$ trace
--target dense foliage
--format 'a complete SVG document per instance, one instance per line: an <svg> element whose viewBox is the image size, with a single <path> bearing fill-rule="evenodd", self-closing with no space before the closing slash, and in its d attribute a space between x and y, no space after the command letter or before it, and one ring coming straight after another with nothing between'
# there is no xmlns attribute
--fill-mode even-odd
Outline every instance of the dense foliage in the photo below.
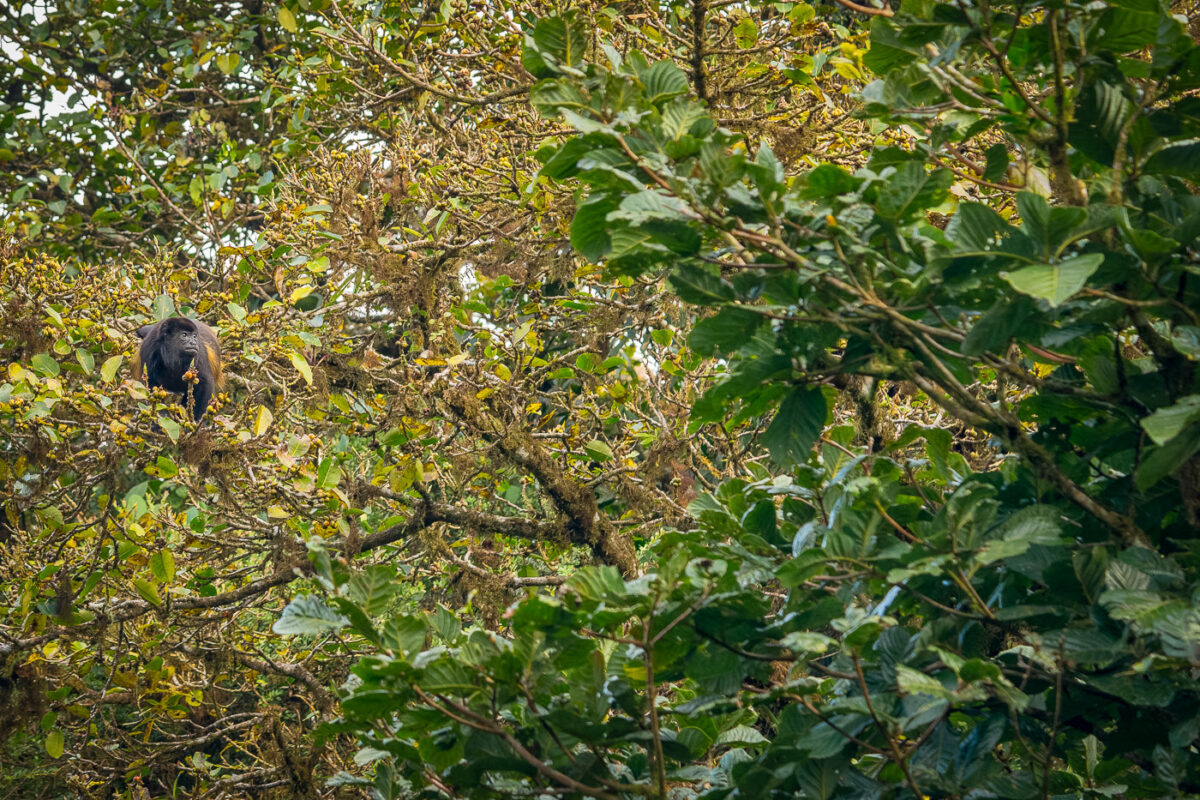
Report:
<svg viewBox="0 0 1200 800"><path fill-rule="evenodd" d="M1153 0L1089 3L717 4L536 7L343 3L219 7L109 1L10 10L0 34L15 45L0 123L5 244L0 294L0 492L0 760L0 790L17 796L184 797L1173 797L1200 793L1200 414L1197 237L1200 233L1200 52L1183 13ZM173 403L121 375L137 325L183 311L218 325L232 386L198 428Z"/></svg>

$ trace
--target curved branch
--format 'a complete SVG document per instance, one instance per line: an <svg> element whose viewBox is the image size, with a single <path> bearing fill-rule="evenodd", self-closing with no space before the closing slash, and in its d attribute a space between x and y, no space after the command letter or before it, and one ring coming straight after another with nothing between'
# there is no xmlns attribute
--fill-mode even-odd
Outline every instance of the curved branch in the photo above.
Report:
<svg viewBox="0 0 1200 800"><path fill-rule="evenodd" d="M894 16L894 12L889 8L885 7L881 8L877 8L861 5L851 0L837 0L838 3L848 9L861 13L872 15L888 17Z"/></svg>

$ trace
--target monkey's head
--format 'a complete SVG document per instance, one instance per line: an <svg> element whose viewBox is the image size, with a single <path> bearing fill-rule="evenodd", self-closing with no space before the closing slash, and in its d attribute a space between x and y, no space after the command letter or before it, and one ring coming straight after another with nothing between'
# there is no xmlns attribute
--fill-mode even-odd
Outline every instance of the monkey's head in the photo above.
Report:
<svg viewBox="0 0 1200 800"><path fill-rule="evenodd" d="M177 374L181 374L191 366L200 350L201 345L200 336L195 323L187 318L178 317L163 320L159 332L159 345L158 352L165 368ZM137 329L137 335L143 340L155 326L147 325Z"/></svg>

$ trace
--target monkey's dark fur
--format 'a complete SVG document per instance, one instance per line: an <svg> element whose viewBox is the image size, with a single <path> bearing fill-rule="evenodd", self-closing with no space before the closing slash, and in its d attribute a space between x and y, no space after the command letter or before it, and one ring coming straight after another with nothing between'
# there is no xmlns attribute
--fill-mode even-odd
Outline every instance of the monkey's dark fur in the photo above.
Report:
<svg viewBox="0 0 1200 800"><path fill-rule="evenodd" d="M205 412L216 390L224 387L219 345L215 331L200 321L175 316L138 329L136 333L143 340L132 362L134 377L141 378L144 367L146 374L146 383L151 388L160 387L179 396L193 412L195 420L199 421ZM194 378L187 374L194 368Z"/></svg>

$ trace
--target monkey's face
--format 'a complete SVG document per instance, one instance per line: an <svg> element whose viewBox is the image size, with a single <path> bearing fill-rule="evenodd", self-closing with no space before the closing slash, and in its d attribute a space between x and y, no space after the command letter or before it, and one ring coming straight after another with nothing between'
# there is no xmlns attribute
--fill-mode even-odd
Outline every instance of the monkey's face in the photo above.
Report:
<svg viewBox="0 0 1200 800"><path fill-rule="evenodd" d="M169 345L167 351L173 355L174 367L176 371L183 373L192 366L199 351L199 342L197 334L193 331L179 329L174 332Z"/></svg>
<svg viewBox="0 0 1200 800"><path fill-rule="evenodd" d="M164 331L165 335L161 350L164 364L172 373L179 375L191 367L200 351L200 342L198 334L192 326L181 324L171 325L169 331Z"/></svg>
<svg viewBox="0 0 1200 800"><path fill-rule="evenodd" d="M199 351L199 340L197 335L194 331L182 330L178 330L175 335L175 344L177 351L193 359Z"/></svg>

